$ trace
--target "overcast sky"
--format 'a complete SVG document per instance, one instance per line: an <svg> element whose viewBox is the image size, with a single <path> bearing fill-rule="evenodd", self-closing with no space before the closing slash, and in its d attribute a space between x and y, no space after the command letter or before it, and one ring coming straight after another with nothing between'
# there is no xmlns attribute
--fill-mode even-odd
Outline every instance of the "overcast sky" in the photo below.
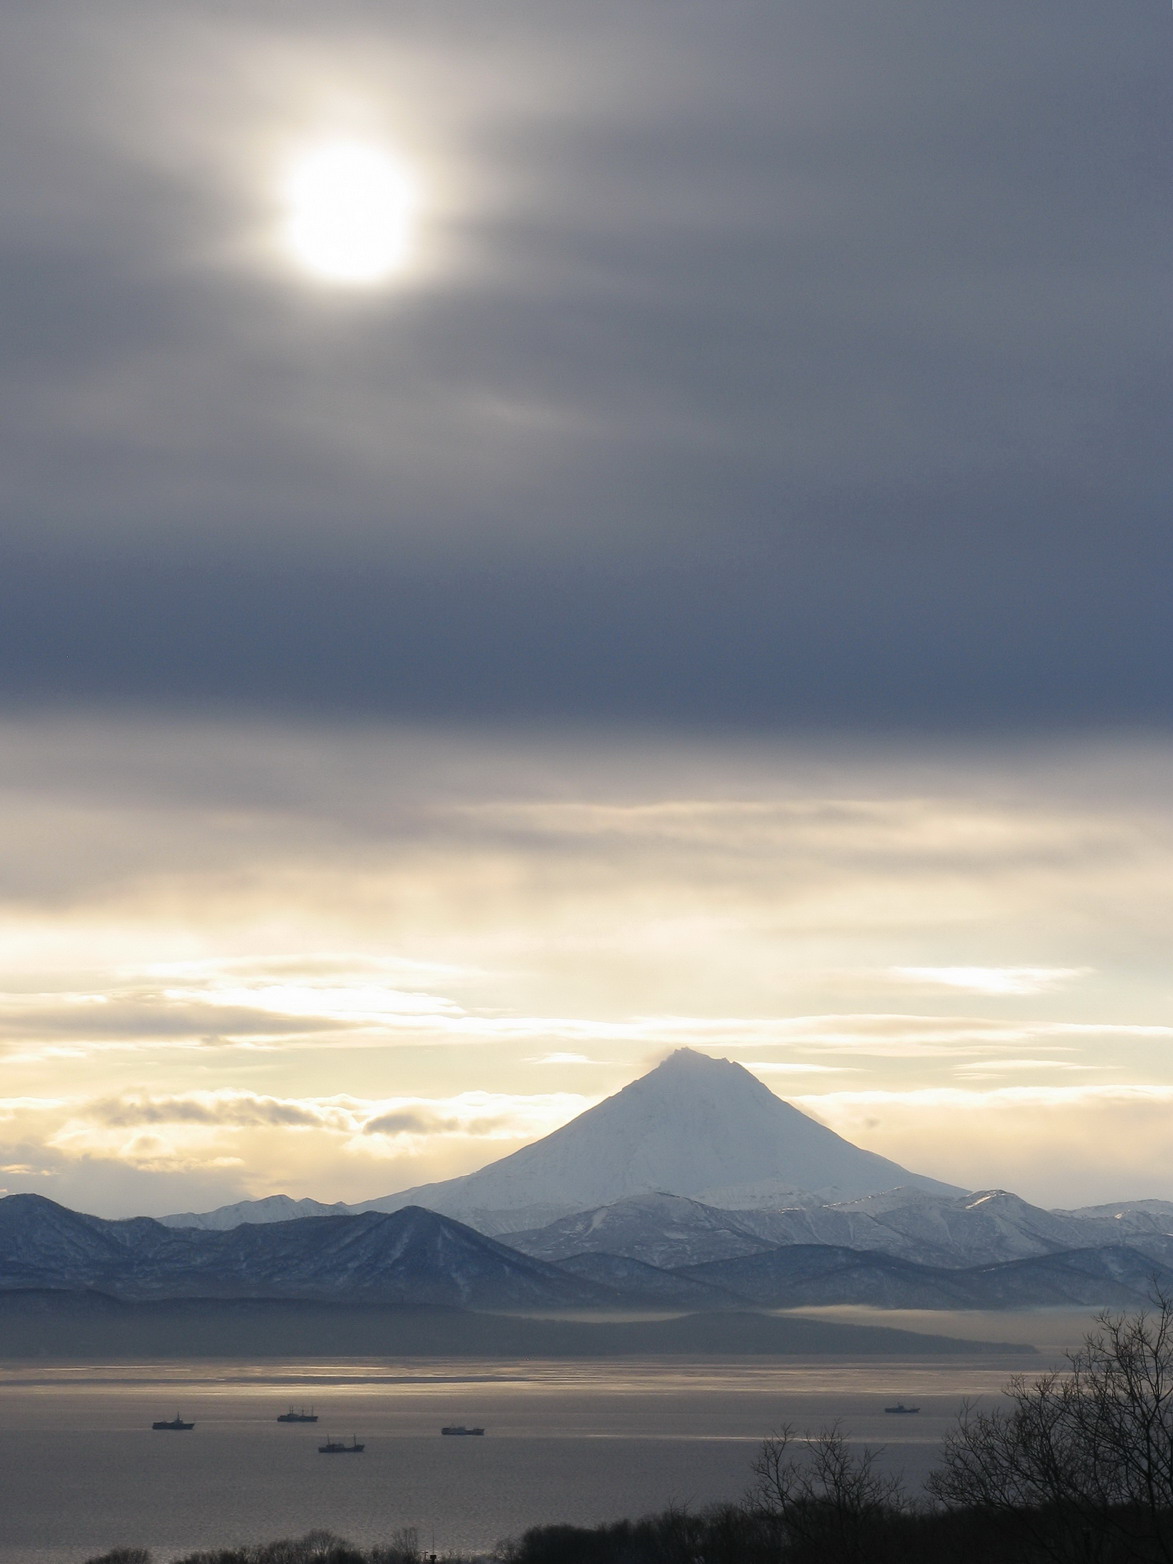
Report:
<svg viewBox="0 0 1173 1564"><path fill-rule="evenodd" d="M740 1059L856 1139L932 1175L1053 1200L1173 1193L1173 985L1169 984L1171 711L1170 12L1165 4L1084 0L524 0L9 0L0 19L0 716L0 1030L7 1053L5 1181L106 1210L160 1210L275 1189L350 1199L476 1165L565 1119L681 1040ZM288 206L298 168L340 144L390 159L408 191L402 257L373 281L324 276L291 241Z"/></svg>

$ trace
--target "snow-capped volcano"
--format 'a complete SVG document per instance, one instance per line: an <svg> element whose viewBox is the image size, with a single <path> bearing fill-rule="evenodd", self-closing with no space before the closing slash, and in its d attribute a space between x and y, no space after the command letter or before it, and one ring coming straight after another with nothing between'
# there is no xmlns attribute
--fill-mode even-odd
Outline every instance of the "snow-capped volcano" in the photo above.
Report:
<svg viewBox="0 0 1173 1564"><path fill-rule="evenodd" d="M887 1159L858 1148L778 1097L741 1065L681 1048L643 1077L540 1140L469 1175L423 1186L351 1208L388 1211L416 1203L493 1231L537 1226L560 1215L591 1209L652 1190L703 1198L715 1190L767 1185L773 1189L814 1194L824 1200L844 1200L904 1185L942 1195L962 1193L954 1187L913 1173Z"/></svg>
<svg viewBox="0 0 1173 1564"><path fill-rule="evenodd" d="M911 1171L854 1145L776 1096L742 1065L681 1048L643 1076L547 1136L475 1172L347 1206L276 1197L233 1205L205 1214L183 1213L161 1219L167 1226L218 1229L295 1217L397 1210L413 1204L454 1217L489 1235L540 1228L559 1218L654 1192L687 1197L724 1209L788 1207L845 1201L902 1188L901 1201L923 1194L954 1197L965 1191Z"/></svg>

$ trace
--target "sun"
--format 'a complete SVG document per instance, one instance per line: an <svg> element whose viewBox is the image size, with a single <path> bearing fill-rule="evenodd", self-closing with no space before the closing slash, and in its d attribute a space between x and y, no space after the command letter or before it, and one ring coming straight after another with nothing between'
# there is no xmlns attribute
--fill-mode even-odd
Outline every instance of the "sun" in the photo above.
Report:
<svg viewBox="0 0 1173 1564"><path fill-rule="evenodd" d="M312 148L293 161L284 185L285 242L300 266L322 280L349 285L374 285L388 278L403 266L409 245L414 196L411 182L397 160L378 146L354 142L333 142Z"/></svg>

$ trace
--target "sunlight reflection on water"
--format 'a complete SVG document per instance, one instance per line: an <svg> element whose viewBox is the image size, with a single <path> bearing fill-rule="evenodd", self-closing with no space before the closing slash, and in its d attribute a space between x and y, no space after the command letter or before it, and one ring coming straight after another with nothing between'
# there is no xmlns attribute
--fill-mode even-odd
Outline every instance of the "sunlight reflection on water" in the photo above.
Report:
<svg viewBox="0 0 1173 1564"><path fill-rule="evenodd" d="M811 1431L839 1418L855 1439L886 1447L885 1461L921 1481L963 1398L994 1397L1014 1370L1043 1364L1001 1355L942 1360L671 1360L501 1362L451 1359L155 1363L102 1365L0 1364L0 1564L76 1564L113 1545L150 1546L161 1563L182 1551L296 1534L321 1526L370 1544L412 1524L439 1549L480 1548L532 1525L559 1520L590 1523L677 1504L698 1505L742 1496L756 1444L783 1421ZM321 1459L316 1448L325 1432L365 1440L364 1455L346 1463ZM320 1416L317 1426L279 1425L276 1413L311 1402ZM191 1434L154 1434L149 1423L178 1413L197 1423ZM443 1439L443 1423L484 1424L484 1439ZM888 1419L882 1407L896 1398L922 1406L916 1418Z"/></svg>

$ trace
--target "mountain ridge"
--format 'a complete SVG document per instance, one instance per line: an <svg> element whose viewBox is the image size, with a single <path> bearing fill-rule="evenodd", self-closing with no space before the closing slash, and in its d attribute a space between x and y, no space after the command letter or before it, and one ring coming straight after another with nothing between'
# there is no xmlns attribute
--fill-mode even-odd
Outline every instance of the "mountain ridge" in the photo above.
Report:
<svg viewBox="0 0 1173 1564"><path fill-rule="evenodd" d="M859 1305L898 1309L1000 1310L1045 1307L1152 1308L1157 1293L1173 1290L1173 1268L1137 1249L1119 1245L1046 1254L983 1266L948 1268L927 1266L895 1256L831 1245L790 1245L748 1256L680 1268L672 1274L724 1289L760 1307L770 1309Z"/></svg>
<svg viewBox="0 0 1173 1564"><path fill-rule="evenodd" d="M532 1256L437 1213L418 1208L241 1226L229 1230L169 1229L149 1218L111 1221L66 1209L42 1196L25 1194L0 1199L0 1300L12 1293L104 1294L124 1302L301 1302L343 1308L369 1304L400 1310L459 1309L519 1313L778 1309L857 1304L888 1308L989 1309L1062 1305L1143 1307L1158 1289L1173 1291L1173 1236L1140 1235L1133 1243L1055 1250L984 1265L931 1265L899 1255L838 1244L790 1242L669 1268L596 1248L549 1261ZM696 1203L662 1197L677 1224ZM703 1233L724 1236L700 1209ZM979 1210L998 1197L978 1197Z"/></svg>
<svg viewBox="0 0 1173 1564"><path fill-rule="evenodd" d="M0 1200L0 1292L41 1288L97 1290L128 1301L202 1296L232 1298L292 1298L307 1301L374 1301L399 1305L495 1308L573 1308L613 1306L621 1301L612 1290L525 1255L443 1215L412 1206L394 1213L371 1213L241 1226L223 1231L169 1228L149 1218L111 1221L70 1211L40 1195L12 1195Z"/></svg>
<svg viewBox="0 0 1173 1564"><path fill-rule="evenodd" d="M1031 1258L1083 1248L1130 1246L1162 1260L1173 1257L1173 1212L1162 1221L1160 1212L1142 1212L1130 1227L1125 1213L1113 1208L1113 1218L1044 1210L1007 1191L993 1190L952 1198L898 1190L834 1206L805 1205L781 1210L728 1211L663 1193L633 1198L557 1220L541 1228L500 1235L502 1241L534 1257L558 1263L572 1254L605 1252L670 1268L739 1257L785 1245L825 1245L884 1254L929 1266L953 1269Z"/></svg>

